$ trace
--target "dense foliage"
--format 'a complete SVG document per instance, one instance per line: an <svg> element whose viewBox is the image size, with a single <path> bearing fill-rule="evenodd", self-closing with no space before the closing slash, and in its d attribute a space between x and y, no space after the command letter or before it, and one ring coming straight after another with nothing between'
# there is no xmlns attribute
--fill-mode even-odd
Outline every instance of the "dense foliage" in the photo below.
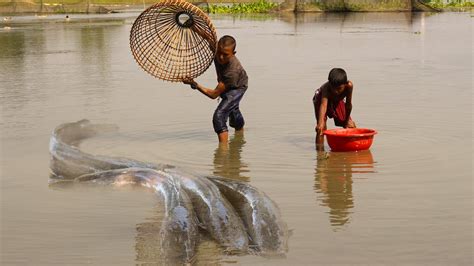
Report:
<svg viewBox="0 0 474 266"><path fill-rule="evenodd" d="M443 0L423 0L423 2L435 8L441 8L439 9L450 7L474 7L474 2L473 2L469 0L447 0L449 1Z"/></svg>

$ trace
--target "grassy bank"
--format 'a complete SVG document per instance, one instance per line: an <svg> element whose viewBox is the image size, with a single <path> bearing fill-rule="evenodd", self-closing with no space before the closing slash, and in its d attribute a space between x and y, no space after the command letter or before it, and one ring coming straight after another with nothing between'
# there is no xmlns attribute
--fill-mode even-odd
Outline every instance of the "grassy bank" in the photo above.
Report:
<svg viewBox="0 0 474 266"><path fill-rule="evenodd" d="M52 13L106 13L109 11L116 11L126 9L130 7L137 8L146 8L160 1L158 0L12 0L0 0L0 12L9 13L29 13L33 12ZM268 0L260 0L252 2L250 1L242 3L220 3L220 1L211 1L200 2L192 1L190 2L200 3L199 6L205 12L215 14L241 14L264 13L269 13L274 10L280 5L273 3Z"/></svg>
<svg viewBox="0 0 474 266"><path fill-rule="evenodd" d="M280 5L269 0L195 0L190 2L199 3L200 8L207 13L216 14L247 14L270 13L280 10L291 11L295 8L299 12L309 12L314 11L318 12L345 11L391 11L395 10L410 11L410 6L398 6L396 1L386 1L382 2L372 1L355 1L351 0L343 1L330 1L308 0L294 3L290 2ZM35 13L39 12L44 13L106 13L114 11L127 10L131 9L135 10L139 10L149 6L160 0L0 0L0 13ZM434 10L449 11L465 11L472 10L474 6L473 0L420 0L414 3L424 3L423 7L432 6ZM422 9L424 12L429 10Z"/></svg>
<svg viewBox="0 0 474 266"><path fill-rule="evenodd" d="M267 13L277 8L279 4L265 1L267 0L260 0L257 2L245 3L241 3L229 5L221 5L209 4L208 7L203 7L204 11L210 13L215 14L232 13L236 14L257 13Z"/></svg>

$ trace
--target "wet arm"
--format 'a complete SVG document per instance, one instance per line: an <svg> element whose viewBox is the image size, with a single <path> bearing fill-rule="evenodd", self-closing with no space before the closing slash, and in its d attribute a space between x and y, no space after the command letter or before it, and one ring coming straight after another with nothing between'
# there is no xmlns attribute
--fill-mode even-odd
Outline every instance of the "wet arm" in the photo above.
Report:
<svg viewBox="0 0 474 266"><path fill-rule="evenodd" d="M352 99L353 85L351 81L349 81L348 84L347 91L348 89L345 103L346 116L345 119L345 126L349 122L350 116L352 109Z"/></svg>
<svg viewBox="0 0 474 266"><path fill-rule="evenodd" d="M322 95L321 104L319 110L318 119L318 123L316 129L318 135L322 135L323 130L326 128L326 120L325 118L327 109L328 99L326 95L324 94Z"/></svg>

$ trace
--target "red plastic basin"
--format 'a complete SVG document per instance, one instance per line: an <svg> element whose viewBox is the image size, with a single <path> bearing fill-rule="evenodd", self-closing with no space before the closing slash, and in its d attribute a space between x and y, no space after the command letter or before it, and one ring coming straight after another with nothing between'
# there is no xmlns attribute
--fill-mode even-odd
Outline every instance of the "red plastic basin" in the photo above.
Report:
<svg viewBox="0 0 474 266"><path fill-rule="evenodd" d="M374 135L378 133L374 129L355 128L348 128L346 129L333 129L324 131L323 134L326 135L327 141L332 151L352 151L365 150L369 149L372 144Z"/></svg>

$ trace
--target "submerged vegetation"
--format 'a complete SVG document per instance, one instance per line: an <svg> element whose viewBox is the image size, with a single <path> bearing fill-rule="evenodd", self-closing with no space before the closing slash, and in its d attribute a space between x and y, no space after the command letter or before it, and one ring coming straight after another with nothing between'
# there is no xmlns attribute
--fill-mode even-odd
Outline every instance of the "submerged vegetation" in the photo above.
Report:
<svg viewBox="0 0 474 266"><path fill-rule="evenodd" d="M269 2L265 0L260 0L257 2L245 3L241 3L229 5L219 5L209 4L207 8L203 8L205 12L214 14L233 13L267 13L275 9L279 5L276 3Z"/></svg>

